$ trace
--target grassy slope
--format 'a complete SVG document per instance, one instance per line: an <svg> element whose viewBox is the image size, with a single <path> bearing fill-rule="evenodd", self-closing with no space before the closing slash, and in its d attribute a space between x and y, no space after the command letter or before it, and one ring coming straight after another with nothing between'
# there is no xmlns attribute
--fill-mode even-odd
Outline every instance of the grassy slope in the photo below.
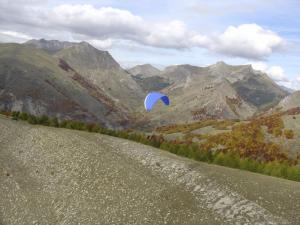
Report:
<svg viewBox="0 0 300 225"><path fill-rule="evenodd" d="M35 221L40 224L76 224L80 223L93 224L99 223L104 224L164 224L239 224L299 224L300 196L300 183L202 163L186 159L149 147L125 140L98 134L39 126L32 126L22 122L0 118L0 169L1 173L0 186L0 224L30 224Z"/></svg>

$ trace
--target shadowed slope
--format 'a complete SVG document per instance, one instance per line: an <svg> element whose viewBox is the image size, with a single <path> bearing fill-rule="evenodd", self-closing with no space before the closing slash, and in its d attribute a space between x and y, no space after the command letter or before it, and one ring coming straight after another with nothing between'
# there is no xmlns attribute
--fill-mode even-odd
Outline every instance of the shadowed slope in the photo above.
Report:
<svg viewBox="0 0 300 225"><path fill-rule="evenodd" d="M97 121L108 126L118 126L127 120L126 114L116 107L103 90L92 85L65 62L59 59L55 58L43 51L23 45L15 44L0 44L0 70L1 74L0 81L0 109L9 110L21 111L36 115L46 114L50 116L54 116L65 119L74 119L93 122Z"/></svg>

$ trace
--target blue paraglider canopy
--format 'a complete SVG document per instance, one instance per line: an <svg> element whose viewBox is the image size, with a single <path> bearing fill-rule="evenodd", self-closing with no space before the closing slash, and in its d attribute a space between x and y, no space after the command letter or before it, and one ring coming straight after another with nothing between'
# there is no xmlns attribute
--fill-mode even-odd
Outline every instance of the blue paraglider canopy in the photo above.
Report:
<svg viewBox="0 0 300 225"><path fill-rule="evenodd" d="M162 101L165 105L169 105L170 103L168 96L166 96L166 95L159 92L150 92L146 97L144 103L145 108L147 111L151 111L154 106L157 102L158 100L162 100Z"/></svg>

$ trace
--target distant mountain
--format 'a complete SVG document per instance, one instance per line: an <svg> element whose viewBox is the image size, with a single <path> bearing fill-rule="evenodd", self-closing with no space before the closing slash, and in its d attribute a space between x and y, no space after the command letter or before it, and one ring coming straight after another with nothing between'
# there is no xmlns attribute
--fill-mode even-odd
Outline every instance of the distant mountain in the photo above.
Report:
<svg viewBox="0 0 300 225"><path fill-rule="evenodd" d="M0 109L25 111L34 114L43 114L54 115L60 118L78 119L88 121L99 121L109 126L120 126L132 124L138 120L144 121L148 124L161 124L182 122L206 119L245 119L261 111L277 105L288 93L271 80L266 74L252 69L251 65L233 66L220 62L210 66L202 67L187 65L170 66L161 71L149 64L139 65L127 71L122 68L107 51L102 51L85 42L76 43L42 39L28 41L22 45L16 44L0 44ZM171 107L156 107L151 113L145 113L143 106L144 97L148 91L160 91L169 95L171 102Z"/></svg>
<svg viewBox="0 0 300 225"><path fill-rule="evenodd" d="M300 107L300 91L296 91L294 92L280 101L278 105L275 107L278 109L284 111L294 108Z"/></svg>
<svg viewBox="0 0 300 225"><path fill-rule="evenodd" d="M276 105L281 99L289 94L283 90L265 74L261 72L253 70L250 65L242 66L234 66L228 65L223 62L219 62L211 66L205 67L200 67L188 65L180 65L167 67L160 75L169 81L171 85L161 90L170 96L171 102L171 106L167 108L159 107L148 115L158 123L174 123L213 118L240 119L244 119L253 115L257 112L265 108Z"/></svg>
<svg viewBox="0 0 300 225"><path fill-rule="evenodd" d="M52 56L41 50L24 45L14 44L0 44L0 109L7 110L22 111L37 115L45 114L63 119L71 119L82 120L88 122L99 122L108 126L121 126L129 122L128 115L108 96L104 90L92 83L79 73L66 62L63 60Z"/></svg>
<svg viewBox="0 0 300 225"><path fill-rule="evenodd" d="M52 40L39 39L41 40L32 39L34 40L30 40L24 43L24 45L26 45L40 49L44 50L49 53L52 54L57 52L65 48L67 48L77 44L78 43L64 41Z"/></svg>
<svg viewBox="0 0 300 225"><path fill-rule="evenodd" d="M135 111L138 106L143 102L144 94L142 89L127 71L123 70L120 66L107 51L102 51L95 48L91 45L85 42L82 42L71 47L63 49L55 54L55 57L62 59L66 62L94 85L100 88L123 109L129 111Z"/></svg>
<svg viewBox="0 0 300 225"><path fill-rule="evenodd" d="M133 75L134 80L140 85L145 92L154 91L158 91L170 85L168 79L166 79L160 76L161 71L150 64L145 64L141 65L138 65L128 70L129 73Z"/></svg>
<svg viewBox="0 0 300 225"><path fill-rule="evenodd" d="M81 42L72 45L66 48L63 48L54 55L65 60L76 69L85 70L110 70L114 69L121 70L120 66L107 51L102 51L97 49L88 43L86 42Z"/></svg>
<svg viewBox="0 0 300 225"><path fill-rule="evenodd" d="M295 90L284 86L282 85L280 85L280 88L285 91L291 94L291 93L295 92Z"/></svg>
<svg viewBox="0 0 300 225"><path fill-rule="evenodd" d="M144 77L138 75L136 76L132 76L134 80L138 83L145 92L155 91L159 91L166 87L170 85L169 81L166 79L162 77L158 76Z"/></svg>
<svg viewBox="0 0 300 225"><path fill-rule="evenodd" d="M268 106L277 104L282 98L288 95L288 92L283 90L270 78L264 73L255 70L249 65L234 66L225 64L224 62L219 62L215 64L207 67L199 67L187 65L176 66L168 67L162 74L162 76L167 77L172 80L177 84L187 81L187 78L191 79L192 78L197 79L198 75L211 78L217 81L221 79L224 79L228 81L243 100L251 104L260 109Z"/></svg>
<svg viewBox="0 0 300 225"><path fill-rule="evenodd" d="M150 64L145 64L141 65L138 65L128 70L128 72L132 74L133 75L145 78L147 77L158 76L161 72L161 71Z"/></svg>

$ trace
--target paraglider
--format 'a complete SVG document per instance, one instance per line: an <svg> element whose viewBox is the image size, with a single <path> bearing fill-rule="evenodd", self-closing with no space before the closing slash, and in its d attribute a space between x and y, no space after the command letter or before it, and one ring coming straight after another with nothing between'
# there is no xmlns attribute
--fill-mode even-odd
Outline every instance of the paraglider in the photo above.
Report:
<svg viewBox="0 0 300 225"><path fill-rule="evenodd" d="M170 103L168 96L159 92L150 92L146 97L144 103L145 108L147 111L151 111L154 106L158 101L159 100L161 100L165 105L169 105Z"/></svg>

